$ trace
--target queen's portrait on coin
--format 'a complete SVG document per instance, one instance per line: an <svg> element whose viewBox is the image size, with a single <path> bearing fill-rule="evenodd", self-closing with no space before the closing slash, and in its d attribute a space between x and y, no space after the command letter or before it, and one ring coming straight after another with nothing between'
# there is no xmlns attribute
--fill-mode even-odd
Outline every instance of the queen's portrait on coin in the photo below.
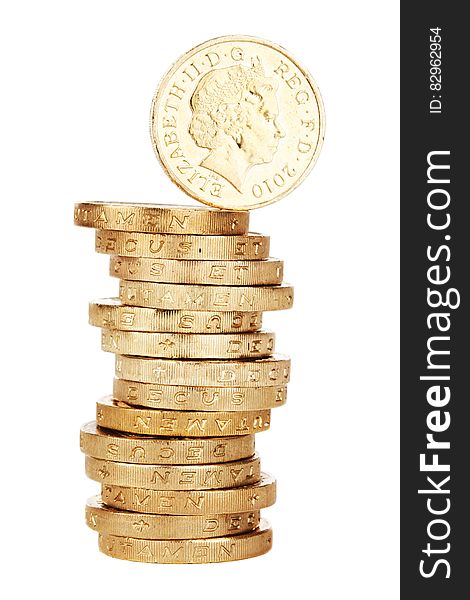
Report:
<svg viewBox="0 0 470 600"><path fill-rule="evenodd" d="M278 123L279 109L276 95L277 83L274 79L267 78L259 62L250 68L240 65L214 70L203 76L199 82L191 98L192 119L188 130L198 147L209 149L209 154L201 161L200 165L217 173L225 178L240 192L248 172L253 166L271 162L278 148L279 140L285 136Z"/></svg>

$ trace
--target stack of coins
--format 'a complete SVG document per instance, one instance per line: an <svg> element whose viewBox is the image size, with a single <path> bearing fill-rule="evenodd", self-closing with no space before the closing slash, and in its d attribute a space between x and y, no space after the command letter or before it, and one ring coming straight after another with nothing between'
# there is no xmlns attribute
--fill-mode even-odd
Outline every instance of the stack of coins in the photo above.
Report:
<svg viewBox="0 0 470 600"><path fill-rule="evenodd" d="M293 300L293 288L283 283L283 262L269 257L269 237L248 232L249 213L191 207L101 203L83 203L75 206L75 224L96 229L96 251L110 255L110 274L120 279L119 298L102 299L90 304L90 324L102 328L102 349L116 354L116 373L112 395L97 402L96 420L81 428L81 449L86 455L86 475L102 484L101 495L89 500L86 507L87 524L99 533L99 550L112 557L143 562L168 563L226 562L261 555L270 549L273 535L268 523L260 517L260 510L275 502L275 480L261 471L259 456L255 452L254 434L270 428L270 409L285 403L290 362L287 357L275 353L275 333L262 328L262 312L291 308Z"/></svg>
<svg viewBox="0 0 470 600"><path fill-rule="evenodd" d="M150 132L153 148L166 173L186 194L215 209L131 204L86 203L75 206L75 224L96 228L96 251L110 255L110 274L120 279L119 298L103 299L90 304L90 323L102 329L102 349L116 354L116 374L112 395L97 402L96 421L82 427L81 446L86 456L86 474L103 485L101 496L90 500L86 509L88 526L99 532L99 549L113 557L145 562L182 563L221 562L262 555L272 547L272 531L259 511L275 502L275 480L261 472L259 456L255 453L254 434L269 428L271 409L285 402L290 360L275 353L275 333L262 328L262 312L292 307L293 288L283 283L283 262L269 257L269 237L248 232L249 210L272 204L296 188L311 170L320 151L324 133L324 111L319 91L309 73L282 48L270 42L246 36L229 36L202 43L176 61L162 80L152 100Z"/></svg>

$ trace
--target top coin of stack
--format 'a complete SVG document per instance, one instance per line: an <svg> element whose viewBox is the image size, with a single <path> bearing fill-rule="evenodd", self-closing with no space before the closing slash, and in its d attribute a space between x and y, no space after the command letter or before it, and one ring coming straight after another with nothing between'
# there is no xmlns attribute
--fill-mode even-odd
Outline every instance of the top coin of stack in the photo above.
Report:
<svg viewBox="0 0 470 600"><path fill-rule="evenodd" d="M178 205L157 205L138 203L85 202L76 204L74 211L74 221L75 225L88 227L103 230L108 230L144 233L209 235L237 235L247 233L249 224L249 213L245 211L221 210L209 210L203 207L186 207Z"/></svg>

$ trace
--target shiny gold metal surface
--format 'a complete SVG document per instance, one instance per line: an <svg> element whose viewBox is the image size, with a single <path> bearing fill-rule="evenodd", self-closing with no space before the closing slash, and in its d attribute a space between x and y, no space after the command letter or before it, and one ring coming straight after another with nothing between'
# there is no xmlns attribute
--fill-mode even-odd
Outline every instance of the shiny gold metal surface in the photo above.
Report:
<svg viewBox="0 0 470 600"><path fill-rule="evenodd" d="M248 231L249 219L249 213L240 211L208 210L201 207L185 206L159 205L135 203L84 202L75 204L74 211L74 223L80 226L91 227L96 229L138 232L209 235L232 235L243 234Z"/></svg>
<svg viewBox="0 0 470 600"><path fill-rule="evenodd" d="M287 356L275 353L272 357L249 360L180 360L145 358L121 355L117 355L115 372L117 377L138 382L157 383L164 385L179 385L219 387L248 387L252 388L284 385L288 383L290 378L290 360Z"/></svg>
<svg viewBox="0 0 470 600"><path fill-rule="evenodd" d="M174 564L183 563L214 563L240 560L257 556L264 554L272 548L272 531L269 524L262 518L260 526L253 531L235 536L228 536L205 539L177 540L148 540L104 534L99 534L99 549L109 556L126 560L149 563L170 563Z"/></svg>
<svg viewBox="0 0 470 600"><path fill-rule="evenodd" d="M197 438L179 438L141 436L128 433L122 433L98 427L94 421L82 425L80 432L80 448L85 454L96 458L134 464L177 464L181 465L204 464L214 464L240 460L253 456L255 449L255 435Z"/></svg>
<svg viewBox="0 0 470 600"><path fill-rule="evenodd" d="M235 512L245 512L262 509L274 505L276 498L276 482L270 475L262 473L260 482L249 486L219 490L179 491L159 491L102 484L102 501L107 505L118 509L142 513L177 515L196 515L219 514Z"/></svg>
<svg viewBox="0 0 470 600"><path fill-rule="evenodd" d="M106 230L96 230L95 241L95 250L100 253L123 256L196 260L261 260L269 257L270 238L253 232L242 235L218 236L136 233Z"/></svg>
<svg viewBox="0 0 470 600"><path fill-rule="evenodd" d="M96 403L96 420L99 426L119 431L146 435L194 437L216 437L240 435L247 435L267 430L270 424L270 410L227 412L166 411L131 407L123 402L113 401L111 397L106 397Z"/></svg>
<svg viewBox="0 0 470 600"><path fill-rule="evenodd" d="M155 490L195 490L231 488L260 482L260 460L258 456L254 456L243 460L224 463L201 465L139 465L100 459L86 456L85 463L85 470L88 477L97 482L128 487L138 487Z"/></svg>
<svg viewBox="0 0 470 600"><path fill-rule="evenodd" d="M248 512L233 512L229 514L197 515L188 516L180 515L163 515L135 513L112 508L103 503L100 496L94 496L87 501L85 513L86 523L91 529L103 534L137 538L167 540L210 538L231 535L236 535L252 531L258 527L260 522L260 510L255 510Z"/></svg>
<svg viewBox="0 0 470 600"><path fill-rule="evenodd" d="M182 310L186 309L208 311L272 311L292 308L294 295L293 287L287 284L283 284L276 286L220 286L173 284L136 281L120 280L120 298L122 303L128 305L150 307L169 310Z"/></svg>
<svg viewBox="0 0 470 600"><path fill-rule="evenodd" d="M101 347L103 351L136 356L178 359L206 359L229 359L266 357L272 355L275 345L275 335L273 331L261 330L256 332L204 334L180 333L158 333L121 331L102 328Z"/></svg>
<svg viewBox="0 0 470 600"><path fill-rule="evenodd" d="M280 199L297 187L311 170L319 154L324 136L325 118L320 93L310 74L282 47L262 39L238 35L212 39L192 49L175 62L157 88L151 107L151 138L157 156L168 175L185 193L210 206L247 210L264 206Z"/></svg>
<svg viewBox="0 0 470 600"><path fill-rule="evenodd" d="M163 310L125 305L116 298L97 299L89 304L89 324L96 326L125 331L169 332L182 333L224 333L256 331L262 327L262 312L226 311Z"/></svg>
<svg viewBox="0 0 470 600"><path fill-rule="evenodd" d="M250 286L255 285L277 285L282 283L283 273L283 262L274 258L269 258L257 261L225 260L190 260L139 258L116 256L110 256L110 275L126 280L166 283L175 283L211 285L215 286L224 285Z"/></svg>
<svg viewBox="0 0 470 600"><path fill-rule="evenodd" d="M287 392L287 386L271 386L252 388L238 388L182 386L165 385L148 383L142 383L116 378L113 387L113 397L118 400L134 406L140 406L159 409L178 410L213 411L227 411L252 410L274 408L285 403Z"/></svg>

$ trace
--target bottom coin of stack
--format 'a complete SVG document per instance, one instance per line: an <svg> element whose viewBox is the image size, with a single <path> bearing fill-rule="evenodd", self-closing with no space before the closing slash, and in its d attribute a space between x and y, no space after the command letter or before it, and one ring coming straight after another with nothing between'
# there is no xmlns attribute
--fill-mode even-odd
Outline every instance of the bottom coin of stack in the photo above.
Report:
<svg viewBox="0 0 470 600"><path fill-rule="evenodd" d="M90 478L102 483L102 494L88 500L86 508L86 521L91 528L99 533L99 547L102 552L114 558L153 563L199 563L232 561L262 555L270 550L272 543L272 531L267 522L260 518L260 510L275 503L276 487L274 479L261 472L259 458L254 451L254 435L194 438L188 437L159 437L151 435L136 435L103 428L92 422L81 427L80 446L86 457L86 472Z"/></svg>

